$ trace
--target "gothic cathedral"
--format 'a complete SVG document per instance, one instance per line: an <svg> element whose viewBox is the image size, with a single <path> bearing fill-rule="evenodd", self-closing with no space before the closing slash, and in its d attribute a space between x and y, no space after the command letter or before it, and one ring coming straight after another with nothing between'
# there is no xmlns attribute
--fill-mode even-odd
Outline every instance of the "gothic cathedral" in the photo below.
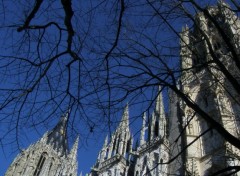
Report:
<svg viewBox="0 0 240 176"><path fill-rule="evenodd" d="M140 144L134 147L133 146L133 138L130 133L129 124L129 115L128 104L125 108L122 118L121 122L109 142L106 136L105 142L102 149L99 154L96 164L92 168L90 176L134 176L132 175L140 176L151 173L152 175L159 176L167 176L168 170L167 165L162 163L168 161L168 154L169 142L168 144L166 129L167 131L167 122L164 110L162 95L160 92L157 99L155 109L152 114L150 122L146 123L147 121L146 114L144 114L143 119L142 127L141 129Z"/></svg>
<svg viewBox="0 0 240 176"><path fill-rule="evenodd" d="M120 124L111 137L107 136L102 148L99 152L96 162L91 169L89 176L141 176L145 175L149 176L188 175L200 176L213 174L220 170L229 166L233 168L240 165L240 150L229 143L215 130L198 114L192 109L173 92L169 90L169 103L166 116L164 105L162 92L157 97L154 109L151 115L145 113L142 118L142 125L138 145L133 145L133 136L130 131L129 120L129 109L128 105L125 107ZM232 60L229 48L224 45L225 41L216 28L221 27L230 38L229 43L233 46L236 53L240 55L240 21L227 4L220 0L218 4L219 5L206 9L214 20L209 20L203 12L197 14L195 18L196 22L191 30L186 25L181 33L180 50L181 65L182 71L179 82L179 86L185 95L186 95L214 120L223 126L228 132L234 136L239 137L240 131L240 108L239 95L231 88L231 84L224 77L211 61L215 57L229 69L231 74L237 77L240 74ZM66 114L60 121L52 131L48 132L38 141L27 149L21 152L15 159L6 173L6 176L23 176L27 175L42 176L53 176L58 175L77 176L77 153L78 139L69 153L66 135ZM202 63L209 63L210 67L204 67ZM218 25L212 23L215 19ZM235 176L240 174L234 172ZM148 120L147 116L151 116Z"/></svg>
<svg viewBox="0 0 240 176"><path fill-rule="evenodd" d="M34 144L29 146L26 150L24 150L17 156L8 169L5 176L55 176L59 175L70 176L77 176L77 168L78 164L77 159L78 137L76 140L70 152L69 153L66 132L66 124L68 116L68 112L66 114L62 116L59 122L52 131L46 132L42 138Z"/></svg>

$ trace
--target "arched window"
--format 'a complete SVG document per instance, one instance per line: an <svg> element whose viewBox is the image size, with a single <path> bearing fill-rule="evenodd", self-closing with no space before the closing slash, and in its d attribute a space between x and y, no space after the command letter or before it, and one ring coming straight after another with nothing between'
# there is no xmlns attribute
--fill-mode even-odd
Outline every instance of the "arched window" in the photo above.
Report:
<svg viewBox="0 0 240 176"><path fill-rule="evenodd" d="M50 175L52 172L53 160L53 158L51 162L52 163L50 163L48 171L48 175Z"/></svg>
<svg viewBox="0 0 240 176"><path fill-rule="evenodd" d="M188 134L193 135L194 134L194 130L193 125L194 124L190 123L188 125Z"/></svg>
<svg viewBox="0 0 240 176"><path fill-rule="evenodd" d="M154 153L154 159L152 164L153 166L153 175L155 176L159 176L159 166L158 168L159 164L159 154L158 153Z"/></svg>
<svg viewBox="0 0 240 176"><path fill-rule="evenodd" d="M136 171L136 176L139 176L139 171Z"/></svg>
<svg viewBox="0 0 240 176"><path fill-rule="evenodd" d="M156 121L155 123L154 136L157 137L159 136L159 121Z"/></svg>
<svg viewBox="0 0 240 176"><path fill-rule="evenodd" d="M108 176L112 176L112 174L110 170L107 171Z"/></svg>
<svg viewBox="0 0 240 176"><path fill-rule="evenodd" d="M43 165L46 159L47 154L45 153L44 153L41 155L36 168L34 174L34 176L39 176L41 172Z"/></svg>

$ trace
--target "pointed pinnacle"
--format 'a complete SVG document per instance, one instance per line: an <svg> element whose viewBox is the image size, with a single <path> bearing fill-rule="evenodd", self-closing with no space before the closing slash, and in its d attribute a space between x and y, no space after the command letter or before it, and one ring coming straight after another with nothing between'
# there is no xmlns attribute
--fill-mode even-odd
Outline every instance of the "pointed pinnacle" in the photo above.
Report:
<svg viewBox="0 0 240 176"><path fill-rule="evenodd" d="M78 135L71 150L70 154L70 158L74 160L72 161L76 161L77 156L77 152L79 141L79 137Z"/></svg>
<svg viewBox="0 0 240 176"><path fill-rule="evenodd" d="M187 24L185 26L185 31L188 32L189 30L189 28Z"/></svg>
<svg viewBox="0 0 240 176"><path fill-rule="evenodd" d="M67 121L67 120L69 117L71 110L69 107L68 109L62 116L63 120Z"/></svg>
<svg viewBox="0 0 240 176"><path fill-rule="evenodd" d="M107 147L108 143L108 134L105 139L104 146L102 147Z"/></svg>
<svg viewBox="0 0 240 176"><path fill-rule="evenodd" d="M163 117L165 113L164 110L164 106L162 92L158 92L160 93L159 94L156 101L156 105L155 109L158 116L159 115L161 119L162 115ZM162 89L160 88L159 88L159 91Z"/></svg>
<svg viewBox="0 0 240 176"><path fill-rule="evenodd" d="M143 116L142 128L145 128L147 116L145 111L144 113Z"/></svg>
<svg viewBox="0 0 240 176"><path fill-rule="evenodd" d="M128 120L129 114L129 105L128 102L124 109L123 120Z"/></svg>
<svg viewBox="0 0 240 176"><path fill-rule="evenodd" d="M218 0L218 4L222 6L229 7L230 7L227 3L222 0Z"/></svg>
<svg viewBox="0 0 240 176"><path fill-rule="evenodd" d="M123 115L119 126L120 127L128 128L129 126L129 107L128 102L124 109Z"/></svg>

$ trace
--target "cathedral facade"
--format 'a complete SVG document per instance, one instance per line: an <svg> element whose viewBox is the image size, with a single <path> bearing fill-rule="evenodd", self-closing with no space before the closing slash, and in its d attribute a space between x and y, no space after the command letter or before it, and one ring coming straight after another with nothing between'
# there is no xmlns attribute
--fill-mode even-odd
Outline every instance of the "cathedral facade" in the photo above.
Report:
<svg viewBox="0 0 240 176"><path fill-rule="evenodd" d="M133 147L133 138L130 132L129 121L129 115L128 104L125 108L122 118L121 122L109 141L107 137L102 149L99 154L96 164L92 168L90 176L107 176L111 175L118 176L129 176L133 175L140 176L148 174L159 176L168 176L168 166L163 163L168 161L168 154L169 142L168 144L166 129L167 131L167 122L164 110L162 95L161 92L157 98L155 108L151 116L150 123L147 119L146 114L144 114L142 120L143 120L142 125L140 139L140 143Z"/></svg>
<svg viewBox="0 0 240 176"><path fill-rule="evenodd" d="M59 175L64 176L77 176L77 168L78 164L77 159L78 137L76 140L70 152L68 149L68 145L66 133L66 125L68 116L68 112L62 116L59 122L52 131L46 132L42 138L34 144L30 145L27 149L22 151L14 160L10 166L4 176L55 176Z"/></svg>
<svg viewBox="0 0 240 176"><path fill-rule="evenodd" d="M238 18L227 4L219 0L218 6L210 7L204 12L198 13L195 18L194 28L191 31L187 26L183 28L181 35L181 49L180 54L181 58L182 70L180 85L183 93L189 97L196 104L211 118L227 130L228 133L239 139L240 126L239 121L239 95L233 87L225 73L221 68L226 68L227 72L231 74L238 81L239 72L234 61L232 53L240 54L240 22ZM225 168L239 166L240 162L239 158L240 154L239 150L224 139L205 119L192 109L183 101L177 98L174 93L170 93L169 126L171 132L168 139L171 144L174 144L179 134L184 130L184 135L180 137L175 146L170 147L169 158L176 156L179 151L185 151L174 162L169 165L170 174L177 174L182 175L186 173L190 175L210 175L219 172ZM223 175L233 174L240 175L233 171L223 173ZM220 67L222 63L225 67ZM186 146L190 147L185 150Z"/></svg>
<svg viewBox="0 0 240 176"><path fill-rule="evenodd" d="M124 110L120 124L113 134L105 139L103 146L99 153L95 163L91 169L89 176L141 176L145 175L149 176L188 175L201 176L210 175L228 167L240 166L240 151L228 142L197 113L192 109L172 91L169 91L169 96L168 115L166 115L164 106L162 92L157 96L154 110L149 121L146 112L142 118L142 125L138 145L133 145L133 136L131 133L129 123L129 109L127 104ZM229 43L233 46L236 53L240 55L240 22L237 17L223 1L219 1L218 5L214 7L209 7L207 10L214 20L210 20L203 12L196 15L195 19L196 23L191 31L186 25L180 35L181 39L180 43L181 47L180 52L182 72L179 85L184 94L186 95L214 120L223 126L229 133L238 138L240 133L240 108L239 95L232 87L221 71L216 70L216 65L211 61L217 59L224 64L232 75L237 77L239 72L232 60L232 56L226 44L226 40L219 31L219 26L230 38ZM15 159L6 173L6 176L22 176L27 175L42 176L47 175L51 176L60 175L73 176L77 175L77 153L78 139L69 153L66 137L66 116L64 116L53 130L47 133L37 142L19 154ZM231 174L240 175L240 174L228 171L224 175ZM209 63L208 67L204 66L204 63Z"/></svg>
<svg viewBox="0 0 240 176"><path fill-rule="evenodd" d="M120 175L146 176L182 175L207 176L216 173L219 175L240 175L234 168L240 165L240 151L228 142L208 123L197 112L191 108L180 98L173 91L169 90L169 97L168 116L166 117L161 93L158 95L153 113L151 115L150 121L146 121L146 113L143 117L143 122L141 130L139 146L132 148L132 140L129 134L126 138L116 137L114 134L110 141L106 140L103 148L96 163L92 169L91 176ZM240 54L240 21L236 15L224 1L220 0L216 6L210 7L196 15L194 24L192 29L184 26L180 38L180 48L181 68L182 72L179 81L179 86L182 92L203 111L211 118L227 130L228 133L239 139L240 135L240 104L239 95L219 67L218 61L224 65L229 73L239 81L239 72L234 61L232 53ZM123 146L113 141L120 141L126 143L130 140L130 149L126 158L126 153L118 152L118 146ZM128 134L130 133L128 122L126 122L125 129L121 129L120 125L115 133L126 130ZM125 112L121 123L128 120L128 113ZM233 168L226 172L225 168ZM119 158L117 162L114 157ZM112 148L112 144L117 146Z"/></svg>

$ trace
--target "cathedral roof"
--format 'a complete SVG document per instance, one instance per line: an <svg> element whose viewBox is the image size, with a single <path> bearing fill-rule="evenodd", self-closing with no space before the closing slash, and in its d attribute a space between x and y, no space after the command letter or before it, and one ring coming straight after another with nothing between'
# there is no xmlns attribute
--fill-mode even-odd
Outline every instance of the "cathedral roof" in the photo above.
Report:
<svg viewBox="0 0 240 176"><path fill-rule="evenodd" d="M66 130L67 125L67 121L69 114L69 112L67 112L67 113L63 115L58 123L53 129L53 130L48 133L47 140L47 144L48 144L52 145L55 150L61 153L61 155L66 155L68 154L68 150L67 133L67 128Z"/></svg>

